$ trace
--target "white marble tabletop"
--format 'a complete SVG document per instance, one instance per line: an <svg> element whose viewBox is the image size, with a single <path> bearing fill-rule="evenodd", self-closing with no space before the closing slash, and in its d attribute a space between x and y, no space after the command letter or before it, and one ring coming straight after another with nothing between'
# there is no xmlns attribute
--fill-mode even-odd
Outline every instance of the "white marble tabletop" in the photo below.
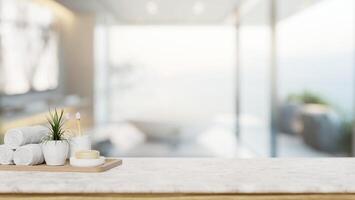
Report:
<svg viewBox="0 0 355 200"><path fill-rule="evenodd" d="M123 165L102 173L64 173L42 172L18 172L0 171L0 193L118 193L122 194L129 193L355 193L355 159L351 158L293 159L231 159L197 158L124 158Z"/></svg>

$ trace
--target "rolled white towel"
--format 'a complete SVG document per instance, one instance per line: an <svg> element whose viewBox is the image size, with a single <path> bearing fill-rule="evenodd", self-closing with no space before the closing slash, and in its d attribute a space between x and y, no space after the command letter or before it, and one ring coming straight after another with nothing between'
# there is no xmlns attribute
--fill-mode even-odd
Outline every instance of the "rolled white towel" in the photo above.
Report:
<svg viewBox="0 0 355 200"><path fill-rule="evenodd" d="M4 165L8 165L13 164L13 160L14 150L6 145L0 145L0 164Z"/></svg>
<svg viewBox="0 0 355 200"><path fill-rule="evenodd" d="M4 139L4 143L10 147L10 148L15 149L23 145L28 144L35 144L40 143L43 137L48 133L48 129L44 126L38 126L40 125L36 126L33 126L17 128L8 130L5 135Z"/></svg>
<svg viewBox="0 0 355 200"><path fill-rule="evenodd" d="M14 163L17 165L36 165L41 164L44 162L44 158L40 144L28 144L18 148L14 153Z"/></svg>

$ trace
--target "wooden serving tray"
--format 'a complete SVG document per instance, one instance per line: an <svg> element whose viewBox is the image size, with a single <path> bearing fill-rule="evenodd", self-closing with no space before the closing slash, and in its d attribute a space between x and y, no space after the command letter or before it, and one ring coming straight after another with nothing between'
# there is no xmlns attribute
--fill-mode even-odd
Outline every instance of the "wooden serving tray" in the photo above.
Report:
<svg viewBox="0 0 355 200"><path fill-rule="evenodd" d="M105 163L99 166L95 167L75 167L70 165L68 160L67 163L63 166L48 166L44 164L31 166L13 165L0 165L0 170L7 171L33 171L54 172L75 172L90 173L94 173L103 172L113 168L122 164L122 160L120 159L106 159Z"/></svg>

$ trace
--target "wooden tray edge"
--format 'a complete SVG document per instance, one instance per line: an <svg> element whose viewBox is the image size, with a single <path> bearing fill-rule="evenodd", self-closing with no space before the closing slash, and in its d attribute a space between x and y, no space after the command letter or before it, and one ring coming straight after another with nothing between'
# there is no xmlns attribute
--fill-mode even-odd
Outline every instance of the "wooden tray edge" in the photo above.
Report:
<svg viewBox="0 0 355 200"><path fill-rule="evenodd" d="M121 165L123 163L121 159L106 159L106 162L102 165L95 167L77 167L71 166L67 164L63 166L51 166L41 165L29 166L9 165L0 165L0 171L19 171L24 172L28 171L43 172L64 172L85 173L99 173L104 172Z"/></svg>

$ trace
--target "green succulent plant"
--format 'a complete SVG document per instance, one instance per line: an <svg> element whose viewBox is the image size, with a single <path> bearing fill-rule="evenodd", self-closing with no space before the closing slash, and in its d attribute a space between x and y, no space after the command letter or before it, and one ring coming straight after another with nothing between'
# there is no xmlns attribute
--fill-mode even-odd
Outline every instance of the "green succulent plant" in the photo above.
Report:
<svg viewBox="0 0 355 200"><path fill-rule="evenodd" d="M44 142L49 141L57 141L66 140L64 125L65 123L64 115L64 111L63 109L58 112L57 109L54 109L54 112L49 111L49 115L47 118L47 119L49 126L49 132L47 136L43 139Z"/></svg>
<svg viewBox="0 0 355 200"><path fill-rule="evenodd" d="M329 105L329 103L321 96L317 94L306 90L299 94L290 94L287 98L288 101L291 102L297 102L305 104L316 104Z"/></svg>

